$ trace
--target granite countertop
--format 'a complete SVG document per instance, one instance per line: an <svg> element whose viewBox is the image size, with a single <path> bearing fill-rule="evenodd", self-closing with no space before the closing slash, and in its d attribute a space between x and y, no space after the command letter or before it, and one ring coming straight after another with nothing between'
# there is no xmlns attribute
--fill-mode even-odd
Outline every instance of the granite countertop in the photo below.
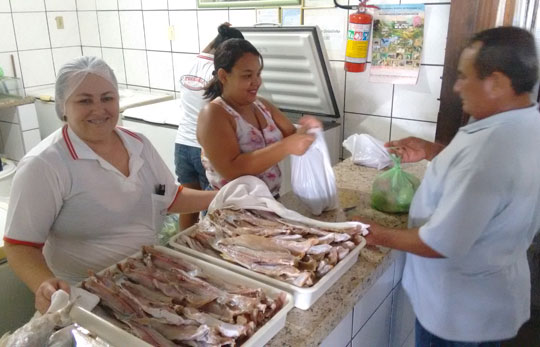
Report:
<svg viewBox="0 0 540 347"><path fill-rule="evenodd" d="M350 311L356 303L382 274L394 260L394 252L382 247L368 247L361 250L358 262L334 284L309 310L302 310L295 308L289 312L285 326L266 346L314 346L320 344L324 339ZM389 214L377 211L370 207L370 200L371 186L375 176L380 172L375 169L355 165L348 159L334 166L341 209L323 213L320 217L312 216L291 191L279 199L285 206L307 216L326 221L344 221L353 216L365 217L385 226L392 227L407 227L407 214ZM403 169L421 179L425 170L427 161L403 165Z"/></svg>
<svg viewBox="0 0 540 347"><path fill-rule="evenodd" d="M35 98L31 96L21 97L17 97L8 95L0 94L0 109L15 107L22 105L33 103L34 103Z"/></svg>

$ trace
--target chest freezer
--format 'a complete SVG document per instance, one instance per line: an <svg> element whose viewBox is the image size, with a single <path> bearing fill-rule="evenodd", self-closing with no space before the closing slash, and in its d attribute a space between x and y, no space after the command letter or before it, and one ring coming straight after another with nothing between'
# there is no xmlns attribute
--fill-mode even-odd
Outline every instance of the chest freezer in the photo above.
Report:
<svg viewBox="0 0 540 347"><path fill-rule="evenodd" d="M319 28L315 26L295 26L293 27L237 27L248 41L254 45L264 58L264 67L262 73L262 85L259 91L259 95L270 101L286 113L307 114L335 119L340 119L342 107L341 102L336 96L337 84L331 70L322 34Z"/></svg>

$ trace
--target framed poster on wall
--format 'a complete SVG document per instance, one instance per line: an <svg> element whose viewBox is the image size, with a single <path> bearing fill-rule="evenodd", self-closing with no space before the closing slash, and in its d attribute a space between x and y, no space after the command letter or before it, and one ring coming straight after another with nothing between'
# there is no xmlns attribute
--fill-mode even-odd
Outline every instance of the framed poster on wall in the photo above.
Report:
<svg viewBox="0 0 540 347"><path fill-rule="evenodd" d="M198 0L198 8L207 8L230 7L252 7L271 6L294 5L300 5L302 0Z"/></svg>

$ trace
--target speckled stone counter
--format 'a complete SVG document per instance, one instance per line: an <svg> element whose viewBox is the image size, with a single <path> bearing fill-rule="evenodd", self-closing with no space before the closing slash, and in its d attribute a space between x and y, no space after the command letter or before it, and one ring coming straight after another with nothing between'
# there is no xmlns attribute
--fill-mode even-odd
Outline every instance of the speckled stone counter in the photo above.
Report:
<svg viewBox="0 0 540 347"><path fill-rule="evenodd" d="M394 253L388 249L380 247L363 248L356 264L346 273L308 310L293 309L288 315L286 325L267 345L279 347L292 346L317 346L329 334L350 311L355 304L391 264L394 259ZM337 210L325 213L315 218L327 221L344 221L353 216L368 218L382 225L390 227L406 227L407 215L395 215L383 213L370 208L370 196L372 183L379 170L354 165L351 160L345 160L334 167L335 171L341 208ZM307 216L312 216L292 192L284 195L280 200L284 205ZM423 177L427 162L403 165L404 170L413 174L419 178Z"/></svg>
<svg viewBox="0 0 540 347"><path fill-rule="evenodd" d="M30 96L24 97L12 97L4 95L0 95L0 109L15 107L22 105L29 104L34 102L35 98Z"/></svg>

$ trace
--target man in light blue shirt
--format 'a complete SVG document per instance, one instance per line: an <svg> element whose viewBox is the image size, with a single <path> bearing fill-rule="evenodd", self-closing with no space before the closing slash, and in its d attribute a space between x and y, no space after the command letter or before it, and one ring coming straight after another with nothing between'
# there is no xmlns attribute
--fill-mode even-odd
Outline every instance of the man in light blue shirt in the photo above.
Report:
<svg viewBox="0 0 540 347"><path fill-rule="evenodd" d="M536 82L538 74L538 61L533 37L528 31L512 27L500 27L476 33L462 53L458 66L459 77L454 86L463 103L463 110L473 117L471 122L461 128L447 147L416 138L408 138L387 143L406 163L423 159L432 160L412 202L409 214L409 229L399 230L372 225L368 243L408 251L403 277L403 285L410 299L417 317L416 346L500 346L501 341L515 336L520 326L530 317L530 276L526 252L540 226L540 156L537 151L540 147L540 115L537 104L531 102L529 95Z"/></svg>

